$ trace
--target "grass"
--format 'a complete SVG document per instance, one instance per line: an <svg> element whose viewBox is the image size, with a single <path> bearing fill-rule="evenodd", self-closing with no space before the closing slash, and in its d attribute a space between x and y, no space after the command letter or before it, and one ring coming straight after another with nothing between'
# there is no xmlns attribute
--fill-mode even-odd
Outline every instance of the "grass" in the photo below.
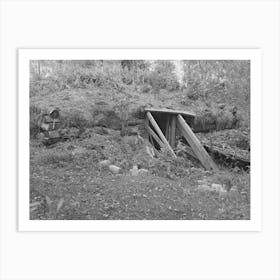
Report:
<svg viewBox="0 0 280 280"><path fill-rule="evenodd" d="M129 220L134 219L179 220L216 219L249 219L250 215L249 173L236 173L232 170L222 170L217 173L206 172L199 167L191 165L181 158L173 160L163 153L156 159L151 159L142 149L141 145L137 147L137 152L128 145L122 142L120 138L110 135L98 135L95 130L88 130L87 134L92 133L91 137L57 144L54 148L48 149L38 146L34 140L31 146L31 165L30 190L31 202L39 201L41 205L31 212L31 219L67 219L71 220L88 219L92 220L115 219ZM205 180L210 183L222 184L226 178L230 178L231 184L238 186L237 192L228 192L222 195L217 192L203 191L198 188L198 180ZM112 163L122 167L120 174L112 174L108 169L99 167L99 161L108 158ZM141 164L143 168L148 168L149 173L137 176L129 176L129 169L136 163Z"/></svg>
<svg viewBox="0 0 280 280"><path fill-rule="evenodd" d="M173 109L191 111L199 116L195 125L202 131L210 131L216 142L231 141L242 148L249 146L250 136L245 137L240 133L240 141L235 143L237 134L212 133L214 129L235 128L239 131L249 127L249 72L250 65L246 62L219 62L219 68L210 62L199 64L193 61L186 64L186 72L189 86L184 90L179 90L178 85L167 79L170 75L153 77L151 81L136 86L131 84L132 80L131 73L121 73L119 68L109 66L102 70L95 71L75 65L68 65L65 73L59 67L54 73L58 76L31 80L30 105L30 132L31 136L30 153L30 201L34 205L31 212L31 219L89 219L93 220L108 219L148 219L167 220L178 219L189 220L250 219L250 174L232 169L223 169L214 173L204 171L198 163L186 157L170 158L165 150L156 158L150 158L146 153L145 146L150 144L146 140L142 143L136 143L132 137L124 138L119 135L121 121L138 119L134 113L147 106L154 107L166 107ZM61 118L65 128L72 131L74 136L71 141L56 144L53 148L45 149L36 138L38 131L37 120L39 113L46 112L57 106L61 111ZM210 184L219 184L228 186L228 191L222 194L215 191L206 191L199 188L199 180ZM107 158L112 163L122 168L120 174L111 174L107 168L101 168L99 162ZM129 175L129 169L136 164L149 170L148 174L134 177ZM84 131L79 139L75 138L76 130ZM235 105L238 109L235 119L231 111ZM209 73L217 74L215 79L210 77ZM220 75L225 76L223 82L218 79ZM227 74L219 71L225 69Z"/></svg>

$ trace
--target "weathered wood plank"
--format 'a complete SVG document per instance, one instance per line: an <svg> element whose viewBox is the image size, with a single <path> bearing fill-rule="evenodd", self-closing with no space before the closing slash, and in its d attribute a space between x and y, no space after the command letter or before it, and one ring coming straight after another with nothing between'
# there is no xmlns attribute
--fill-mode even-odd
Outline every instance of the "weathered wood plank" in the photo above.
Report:
<svg viewBox="0 0 280 280"><path fill-rule="evenodd" d="M170 116L167 116L166 126L165 135L166 138L169 143L170 143Z"/></svg>
<svg viewBox="0 0 280 280"><path fill-rule="evenodd" d="M162 149L165 145L164 144L154 131L147 125L145 123L145 128L147 131L154 139L160 146Z"/></svg>
<svg viewBox="0 0 280 280"><path fill-rule="evenodd" d="M174 114L176 115L180 114L186 116L195 118L193 117L197 116L192 112L185 111L179 110L174 110L166 108L144 108L145 112L152 112L159 113Z"/></svg>
<svg viewBox="0 0 280 280"><path fill-rule="evenodd" d="M217 168L215 164L204 148L200 143L199 141L189 126L185 121L181 115L179 114L177 117L178 122L178 126L184 136L191 147L193 151L202 164L207 170L211 170L212 169L216 170Z"/></svg>
<svg viewBox="0 0 280 280"><path fill-rule="evenodd" d="M170 127L170 139L169 139L171 147L174 149L175 148L176 134L176 116L172 116L171 118Z"/></svg>
<svg viewBox="0 0 280 280"><path fill-rule="evenodd" d="M164 135L156 122L150 112L147 112L147 116L149 120L159 136L159 137L171 153L175 158L177 157L175 153L166 139Z"/></svg>

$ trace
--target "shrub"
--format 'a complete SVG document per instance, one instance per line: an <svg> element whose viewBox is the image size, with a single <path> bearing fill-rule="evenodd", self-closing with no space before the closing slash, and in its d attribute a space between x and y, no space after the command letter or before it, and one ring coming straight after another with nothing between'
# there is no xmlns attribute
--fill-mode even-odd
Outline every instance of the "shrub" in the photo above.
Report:
<svg viewBox="0 0 280 280"><path fill-rule="evenodd" d="M82 114L82 113L78 111L74 111L63 117L62 118L62 123L67 127L74 127L80 129L86 127L88 127L90 123L89 122Z"/></svg>
<svg viewBox="0 0 280 280"><path fill-rule="evenodd" d="M68 152L55 150L49 150L48 152L44 153L42 153L39 159L39 162L42 164L51 164L55 165L64 166L65 164L66 163L73 162L74 158L72 154Z"/></svg>
<svg viewBox="0 0 280 280"><path fill-rule="evenodd" d="M30 138L32 139L36 138L37 135L40 131L40 129L37 122L40 115L42 113L40 108L37 107L33 105L32 107L31 105L29 110L30 116L30 121L29 125L30 131Z"/></svg>

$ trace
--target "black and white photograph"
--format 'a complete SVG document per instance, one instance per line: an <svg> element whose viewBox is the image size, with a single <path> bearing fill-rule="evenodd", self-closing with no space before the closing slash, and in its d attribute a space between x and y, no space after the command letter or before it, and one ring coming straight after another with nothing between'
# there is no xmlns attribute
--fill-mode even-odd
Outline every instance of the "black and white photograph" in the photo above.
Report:
<svg viewBox="0 0 280 280"><path fill-rule="evenodd" d="M110 1L66 0L60 1L0 0L0 249L0 280L94 280L128 280L132 279L177 280L234 280L280 280L279 221L280 110L279 79L280 63L280 2L276 0L204 0Z"/></svg>
<svg viewBox="0 0 280 280"><path fill-rule="evenodd" d="M250 60L30 60L29 82L30 96L30 126L30 220L250 220Z"/></svg>

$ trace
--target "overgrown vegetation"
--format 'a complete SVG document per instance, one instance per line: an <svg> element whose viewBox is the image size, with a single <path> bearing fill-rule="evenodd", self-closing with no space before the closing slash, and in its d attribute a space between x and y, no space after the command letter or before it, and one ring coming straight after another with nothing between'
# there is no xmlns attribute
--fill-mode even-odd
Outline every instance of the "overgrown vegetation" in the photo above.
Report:
<svg viewBox="0 0 280 280"><path fill-rule="evenodd" d="M31 219L250 219L250 174L237 168L221 168L218 172L206 172L194 158L185 154L179 146L175 149L178 158L171 157L169 151L163 149L152 158L147 152L147 147L151 147L143 125L143 108L149 106L191 111L197 114L193 127L194 132L202 132L203 137L199 136L204 142L226 145L232 149L250 151L250 63L246 61L182 61L178 64L171 61L136 61L130 60L100 61L75 61L30 61L30 154L31 164L30 181L31 191L30 196L33 206L31 213ZM67 141L46 147L41 143L42 134L37 122L40 116L54 108L60 108L61 127L56 133L66 137ZM99 163L106 159L112 164L121 168L117 175ZM130 170L135 166L146 171L140 176L131 176ZM223 194L211 189L211 184L218 184L227 190ZM211 190L199 188L200 184Z"/></svg>

